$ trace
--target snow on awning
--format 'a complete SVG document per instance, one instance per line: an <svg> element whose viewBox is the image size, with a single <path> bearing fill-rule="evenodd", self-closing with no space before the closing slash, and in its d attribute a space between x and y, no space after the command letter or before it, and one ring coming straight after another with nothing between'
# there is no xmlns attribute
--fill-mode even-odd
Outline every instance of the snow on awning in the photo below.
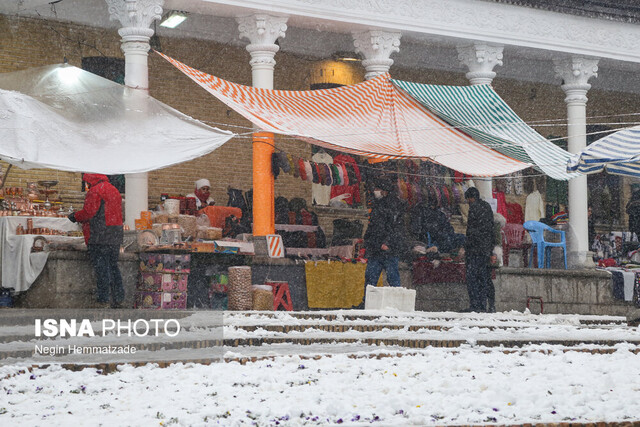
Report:
<svg viewBox="0 0 640 427"><path fill-rule="evenodd" d="M332 89L308 91L291 91L260 89L233 83L194 69L174 59L158 53L214 96L265 131L294 136L314 144L367 157L387 159L412 158L430 160L466 174L477 176L498 176L524 169L531 165L489 148L475 141L467 134L451 126L393 85L387 73L360 84Z"/></svg>
<svg viewBox="0 0 640 427"><path fill-rule="evenodd" d="M146 91L129 88L69 65L60 64L0 74L0 158L22 168L50 168L69 171L117 174L146 172L197 158L214 150L233 137L233 133L213 128L187 116L151 97Z"/></svg>

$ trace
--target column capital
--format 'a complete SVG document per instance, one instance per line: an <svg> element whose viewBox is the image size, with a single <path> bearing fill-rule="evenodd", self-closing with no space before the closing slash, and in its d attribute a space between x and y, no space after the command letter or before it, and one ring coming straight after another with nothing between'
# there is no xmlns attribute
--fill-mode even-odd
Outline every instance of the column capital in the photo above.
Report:
<svg viewBox="0 0 640 427"><path fill-rule="evenodd" d="M394 61L390 59L390 55L395 52L399 52L401 33L397 32L390 32L375 30L360 32L353 32L354 46L357 53L361 53L365 58L362 63L366 70L365 79L368 80L380 74L388 72Z"/></svg>
<svg viewBox="0 0 640 427"><path fill-rule="evenodd" d="M105 0L108 6L108 11L110 16L110 20L118 20L122 26L118 31L123 41L148 42L149 38L153 35L153 30L149 28L153 21L161 18L163 10L162 7L165 0Z"/></svg>
<svg viewBox="0 0 640 427"><path fill-rule="evenodd" d="M263 14L255 14L253 15L237 17L238 29L240 34L240 38L248 39L250 43L246 48L252 57L250 64L253 68L258 67L265 67L272 70L275 66L275 55L279 50L279 46L275 43L278 38L284 38L287 27L287 23L288 17L278 16L274 16Z"/></svg>
<svg viewBox="0 0 640 427"><path fill-rule="evenodd" d="M458 60L470 70L465 74L472 85L485 84L491 84L496 75L493 70L496 65L503 66L503 45L498 45L478 42L468 45L461 45L457 46L458 56Z"/></svg>
<svg viewBox="0 0 640 427"><path fill-rule="evenodd" d="M565 101L568 104L586 104L587 100L586 95L591 86L587 81L592 77L597 77L598 65L599 60L596 58L588 58L580 56L573 56L566 58L554 58L554 70L557 76L563 79L561 87L566 94Z"/></svg>

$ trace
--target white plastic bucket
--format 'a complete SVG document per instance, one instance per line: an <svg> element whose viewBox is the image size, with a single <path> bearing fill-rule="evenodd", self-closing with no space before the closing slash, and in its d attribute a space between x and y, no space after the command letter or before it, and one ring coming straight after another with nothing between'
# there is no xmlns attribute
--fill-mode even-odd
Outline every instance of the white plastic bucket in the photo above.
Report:
<svg viewBox="0 0 640 427"><path fill-rule="evenodd" d="M174 199L168 199L164 201L164 206L165 210L168 215L179 215L180 211L180 200Z"/></svg>

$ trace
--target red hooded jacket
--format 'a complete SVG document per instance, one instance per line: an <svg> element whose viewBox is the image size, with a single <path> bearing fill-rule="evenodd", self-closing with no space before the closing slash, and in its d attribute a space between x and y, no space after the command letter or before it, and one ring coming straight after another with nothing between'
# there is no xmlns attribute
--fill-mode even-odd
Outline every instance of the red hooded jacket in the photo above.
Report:
<svg viewBox="0 0 640 427"><path fill-rule="evenodd" d="M84 180L91 186L86 194L83 209L75 213L75 219L83 225L83 232L86 244L107 245L120 245L123 240L123 235L122 200L119 192L109 181L106 175L100 174L88 174L84 174Z"/></svg>

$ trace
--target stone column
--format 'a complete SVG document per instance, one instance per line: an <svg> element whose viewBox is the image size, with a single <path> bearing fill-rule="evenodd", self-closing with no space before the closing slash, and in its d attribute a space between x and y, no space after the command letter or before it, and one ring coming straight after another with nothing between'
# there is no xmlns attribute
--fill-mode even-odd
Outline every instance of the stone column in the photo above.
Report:
<svg viewBox="0 0 640 427"><path fill-rule="evenodd" d="M360 32L353 32L354 46L357 53L361 53L365 58L362 63L366 70L365 79L368 80L380 74L387 73L394 61L390 57L391 54L399 51L401 33L397 32L389 32L374 30Z"/></svg>
<svg viewBox="0 0 640 427"><path fill-rule="evenodd" d="M491 85L496 74L493 70L496 65L503 66L503 46L477 42L470 45L463 45L457 46L458 56L459 61L470 70L465 75L469 80L471 85L479 85L484 84ZM483 199L489 200L493 197L492 192L492 178L474 177L474 181Z"/></svg>
<svg viewBox="0 0 640 427"><path fill-rule="evenodd" d="M164 0L106 0L111 20L118 20L122 26L118 31L121 38L122 48L125 58L125 86L147 92L149 88L148 69L148 52L150 48L149 41L154 32L150 27L151 23L156 19L160 19L162 15L162 7ZM148 173L143 173L125 174L125 224L133 229L135 219L140 217L140 212L148 210Z"/></svg>
<svg viewBox="0 0 640 427"><path fill-rule="evenodd" d="M250 64L252 68L252 82L254 87L269 89L273 89L274 69L276 62L274 58L279 49L276 40L285 36L287 17L273 16L262 14L256 14L237 18L240 37L248 39L250 43L246 48L251 57ZM253 232L254 236L262 236L275 233L274 192L274 180L271 170L271 157L274 151L274 138L272 133L264 132L255 132L253 139Z"/></svg>
<svg viewBox="0 0 640 427"><path fill-rule="evenodd" d="M591 86L587 81L592 77L597 77L598 65L598 59L575 56L553 60L556 75L563 79L561 87L566 94L565 101L567 105L567 120L568 152L573 153L578 153L586 147L586 104L588 100L586 95ZM568 244L568 262L572 268L579 268L591 264L587 256L589 250L588 233L588 198L587 175L581 175L569 181L568 196L569 223L572 232Z"/></svg>

